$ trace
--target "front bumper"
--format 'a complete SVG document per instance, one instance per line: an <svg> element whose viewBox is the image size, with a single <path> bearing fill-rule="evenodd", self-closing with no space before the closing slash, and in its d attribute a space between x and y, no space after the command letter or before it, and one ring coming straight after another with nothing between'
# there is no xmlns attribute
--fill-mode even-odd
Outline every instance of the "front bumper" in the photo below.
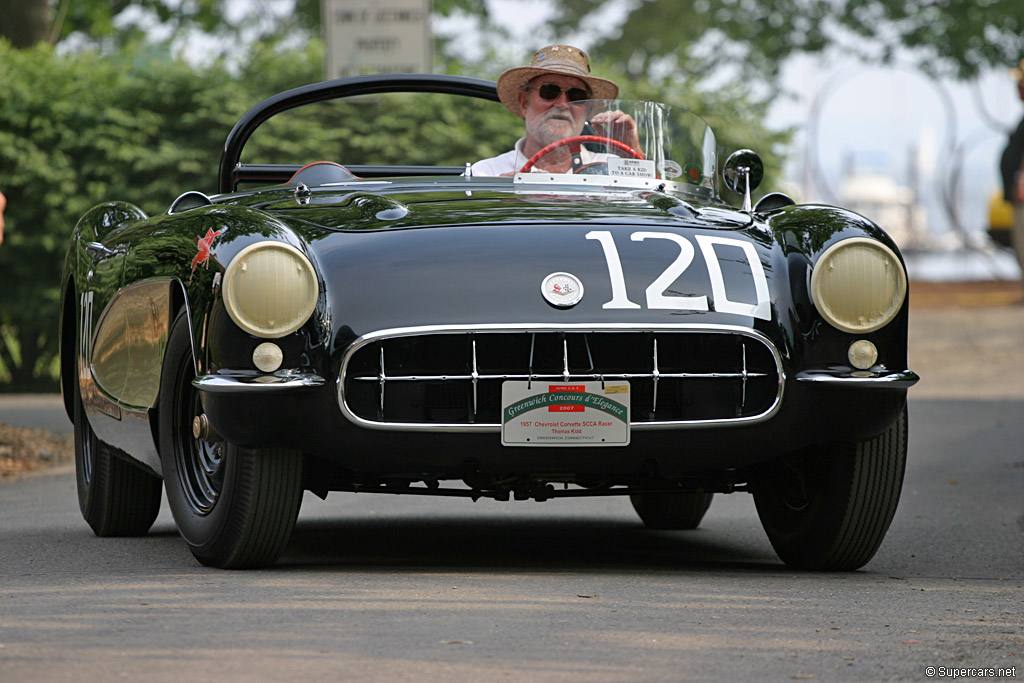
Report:
<svg viewBox="0 0 1024 683"><path fill-rule="evenodd" d="M851 370L843 368L835 370L817 370L800 372L794 377L797 382L808 384L846 388L853 390L870 389L890 390L895 389L907 390L917 383L920 378L915 372L908 370L890 372L884 369L876 370Z"/></svg>
<svg viewBox="0 0 1024 683"><path fill-rule="evenodd" d="M203 393L204 407L214 430L230 442L249 447L298 449L334 466L369 475L428 473L437 478L459 478L466 469L493 474L626 477L652 471L667 477L750 467L790 452L841 442L858 442L880 434L898 419L906 404L906 388L917 379L910 371L879 377L837 377L787 381L784 401L772 417L759 422L729 425L634 429L629 447L515 448L501 446L498 426L471 431L423 431L370 429L354 424L343 415L337 400L337 387L307 379L293 382L256 382L249 378L197 378L196 385Z"/></svg>

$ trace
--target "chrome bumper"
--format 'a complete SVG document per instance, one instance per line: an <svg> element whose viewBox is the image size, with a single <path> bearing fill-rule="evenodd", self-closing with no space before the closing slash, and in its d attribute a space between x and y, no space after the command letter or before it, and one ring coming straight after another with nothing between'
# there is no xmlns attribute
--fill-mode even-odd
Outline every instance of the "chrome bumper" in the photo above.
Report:
<svg viewBox="0 0 1024 683"><path fill-rule="evenodd" d="M841 387L853 389L858 388L873 389L908 389L918 382L920 378L915 372L909 370L894 372L865 370L861 371L843 371L813 370L798 373L794 376L797 382L810 384Z"/></svg>
<svg viewBox="0 0 1024 683"><path fill-rule="evenodd" d="M196 377L192 382L193 386L198 390L209 393L249 393L253 394L282 393L314 389L323 386L326 382L324 378L313 373L305 374L229 374L206 375Z"/></svg>

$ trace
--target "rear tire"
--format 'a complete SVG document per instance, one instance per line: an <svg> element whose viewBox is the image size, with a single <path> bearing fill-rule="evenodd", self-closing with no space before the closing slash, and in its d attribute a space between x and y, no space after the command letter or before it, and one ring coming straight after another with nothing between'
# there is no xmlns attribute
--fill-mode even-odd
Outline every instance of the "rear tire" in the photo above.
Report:
<svg viewBox="0 0 1024 683"><path fill-rule="evenodd" d="M284 550L295 524L302 496L302 452L292 450L243 448L224 441L209 441L193 436L193 419L203 413L199 393L192 385L195 373L188 319L182 311L172 325L164 361L160 392L160 451L169 505L179 531L194 555L202 564L222 568L254 568L273 564Z"/></svg>
<svg viewBox="0 0 1024 683"><path fill-rule="evenodd" d="M662 530L695 530L701 522L713 499L713 493L691 492L689 493L646 493L630 494L630 500L636 512L647 528Z"/></svg>
<svg viewBox="0 0 1024 683"><path fill-rule="evenodd" d="M98 439L89 422L82 400L77 366L74 381L74 435L77 490L80 508L84 518L98 537L145 536L159 513L161 498L161 480L130 461L127 456Z"/></svg>
<svg viewBox="0 0 1024 683"><path fill-rule="evenodd" d="M755 490L754 499L763 527L779 557L787 564L795 568L816 570L853 570L862 567L873 557L887 532L898 505L905 468L907 448L907 412L905 407L896 423L877 437L853 444L836 444L822 451L796 454L782 458L773 471Z"/></svg>

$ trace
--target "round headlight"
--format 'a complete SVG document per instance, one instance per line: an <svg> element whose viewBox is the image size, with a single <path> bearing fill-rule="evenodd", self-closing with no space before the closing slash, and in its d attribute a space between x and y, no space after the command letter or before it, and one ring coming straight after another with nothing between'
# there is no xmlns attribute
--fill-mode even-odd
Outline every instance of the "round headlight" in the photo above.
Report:
<svg viewBox="0 0 1024 683"><path fill-rule="evenodd" d="M811 291L815 307L826 321L838 329L852 333L866 333L880 329L891 321L899 311L906 297L907 279L903 267L895 253L877 240L863 237L842 240L828 248L815 264L811 277Z"/></svg>
<svg viewBox="0 0 1024 683"><path fill-rule="evenodd" d="M228 265L223 279L222 294L228 314L237 325L250 334L264 338L282 337L298 329L309 319L315 308L318 296L318 284L316 274L309 260L296 248L282 242L262 242L245 247Z"/></svg>

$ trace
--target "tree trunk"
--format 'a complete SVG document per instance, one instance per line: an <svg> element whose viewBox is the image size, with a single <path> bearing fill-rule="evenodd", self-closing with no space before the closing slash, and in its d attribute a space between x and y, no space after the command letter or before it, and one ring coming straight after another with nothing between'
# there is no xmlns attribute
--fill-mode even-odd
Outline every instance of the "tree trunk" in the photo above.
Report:
<svg viewBox="0 0 1024 683"><path fill-rule="evenodd" d="M0 17L4 17L0 24L0 38L7 38L14 47L19 49L29 47L41 41L49 41L50 19L51 15L49 4L46 0L0 0Z"/></svg>

